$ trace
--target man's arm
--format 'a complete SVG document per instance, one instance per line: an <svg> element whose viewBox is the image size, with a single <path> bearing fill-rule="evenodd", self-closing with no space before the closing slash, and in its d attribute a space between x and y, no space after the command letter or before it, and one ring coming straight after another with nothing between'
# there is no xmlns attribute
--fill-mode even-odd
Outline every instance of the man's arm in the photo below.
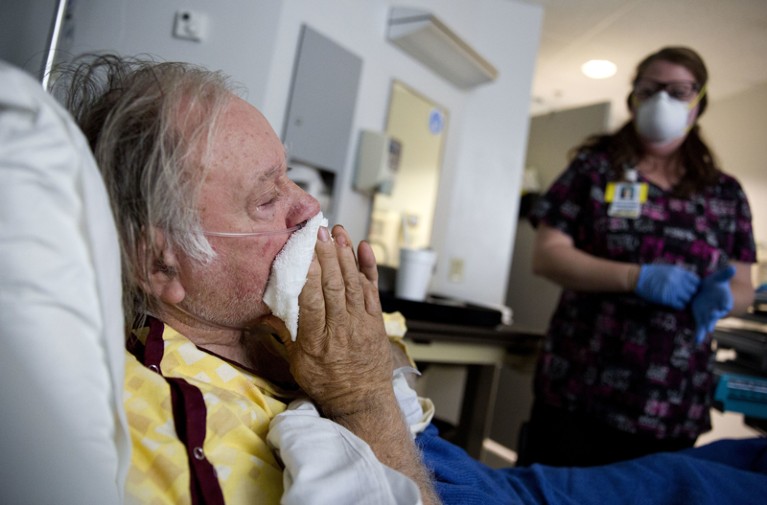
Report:
<svg viewBox="0 0 767 505"><path fill-rule="evenodd" d="M361 503L369 503L399 505L423 505L421 494L415 482L401 473L381 463L368 444L334 421L321 417L315 405L307 399L293 401L287 410L276 416L271 422L267 440L277 452L284 466L284 477L285 489L280 501L281 505L305 505L310 504L333 505L357 505Z"/></svg>
<svg viewBox="0 0 767 505"><path fill-rule="evenodd" d="M419 485L424 504L439 504L438 499L395 397L392 385L392 356L385 330L377 288L377 272L373 253L368 244L360 244L358 265L347 233L341 226L335 226L332 241L326 228L320 228L315 257L310 268L307 281L299 299L301 308L297 342L286 342L291 371L299 384L318 406L324 416L344 426L367 443L381 462L411 478Z"/></svg>

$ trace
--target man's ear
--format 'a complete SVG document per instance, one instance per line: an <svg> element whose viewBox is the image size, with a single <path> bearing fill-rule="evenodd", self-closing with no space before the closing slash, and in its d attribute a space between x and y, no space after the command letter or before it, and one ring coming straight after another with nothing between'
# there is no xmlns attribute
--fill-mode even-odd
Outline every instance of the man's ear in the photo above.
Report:
<svg viewBox="0 0 767 505"><path fill-rule="evenodd" d="M179 264L177 256L166 239L165 234L160 230L153 227L148 235L154 242L153 247L149 247L145 244L141 245L144 259L143 272L139 281L140 285L149 296L163 303L170 305L175 305L181 302L185 296L185 291L179 275Z"/></svg>

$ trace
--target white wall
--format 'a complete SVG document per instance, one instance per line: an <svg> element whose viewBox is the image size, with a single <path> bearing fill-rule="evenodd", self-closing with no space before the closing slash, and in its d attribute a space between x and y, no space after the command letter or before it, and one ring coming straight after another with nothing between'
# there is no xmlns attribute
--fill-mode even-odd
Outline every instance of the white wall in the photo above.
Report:
<svg viewBox="0 0 767 505"><path fill-rule="evenodd" d="M246 89L249 101L258 107L262 107L269 70L272 63L279 16L282 5L281 0L218 0L214 2L203 0L69 0L72 16L64 29L60 47L65 57L91 51L115 51L125 55L150 55L166 60L191 62L215 70L220 70L229 75ZM190 10L205 14L208 19L208 35L205 41L197 42L171 37L175 14L179 10Z"/></svg>
<svg viewBox="0 0 767 505"><path fill-rule="evenodd" d="M248 100L262 110L278 133L282 133L301 25L306 23L363 59L363 67L340 204L337 215L356 241L366 237L371 199L351 190L353 157L360 128L384 129L391 81L396 78L448 109L450 115L432 245L440 254L432 290L479 304L504 304L527 135L531 83L543 15L542 7L511 0L412 0L406 5L430 10L498 68L498 80L469 91L459 90L385 40L389 7L401 2L385 0L221 0L215 3L203 0L76 0L74 4L74 23L68 27L64 46L73 54L91 50L116 50L125 54L150 53L169 60L189 61L226 72L249 89ZM174 13L179 9L197 10L209 17L209 36L203 43L174 39L171 35ZM452 257L464 260L464 281L455 284L448 280L447 266Z"/></svg>
<svg viewBox="0 0 767 505"><path fill-rule="evenodd" d="M767 143L765 137L767 125L767 85L761 85L722 100L710 102L709 107L700 121L703 134L719 160L723 170L738 178L745 190L751 206L756 240L767 246L767 170L764 165L767 161Z"/></svg>
<svg viewBox="0 0 767 505"><path fill-rule="evenodd" d="M460 129L458 143L446 162L435 219L434 244L441 256L434 285L439 292L461 299L490 304L504 304L513 243L527 140L531 87L543 13L541 7L502 1L471 2L471 17L446 19L447 23L464 21L473 35L471 40L499 69L500 77L493 85L478 89L467 96L465 113L460 119L453 116L452 124ZM450 283L448 267L451 258L461 258L464 264L464 283Z"/></svg>

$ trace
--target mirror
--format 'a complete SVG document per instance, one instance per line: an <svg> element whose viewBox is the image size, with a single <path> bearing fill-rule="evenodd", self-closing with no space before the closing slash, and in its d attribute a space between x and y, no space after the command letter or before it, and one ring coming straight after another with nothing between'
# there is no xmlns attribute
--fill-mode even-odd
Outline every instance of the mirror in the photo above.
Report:
<svg viewBox="0 0 767 505"><path fill-rule="evenodd" d="M400 141L402 148L398 170L390 194L376 193L373 200L368 240L373 247L379 264L396 268L399 263L399 247L425 248L430 246L433 219L437 196L443 148L448 116L447 110L398 81L393 80L387 120L386 133Z"/></svg>

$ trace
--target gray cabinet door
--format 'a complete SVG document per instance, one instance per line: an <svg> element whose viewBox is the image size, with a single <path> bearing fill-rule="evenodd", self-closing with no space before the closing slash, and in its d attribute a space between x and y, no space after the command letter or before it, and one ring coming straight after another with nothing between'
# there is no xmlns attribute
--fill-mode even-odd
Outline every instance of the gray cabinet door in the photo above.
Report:
<svg viewBox="0 0 767 505"><path fill-rule="evenodd" d="M298 51L284 134L284 141L288 148L289 158L338 175L344 168L350 140L362 63L362 59L304 24Z"/></svg>

